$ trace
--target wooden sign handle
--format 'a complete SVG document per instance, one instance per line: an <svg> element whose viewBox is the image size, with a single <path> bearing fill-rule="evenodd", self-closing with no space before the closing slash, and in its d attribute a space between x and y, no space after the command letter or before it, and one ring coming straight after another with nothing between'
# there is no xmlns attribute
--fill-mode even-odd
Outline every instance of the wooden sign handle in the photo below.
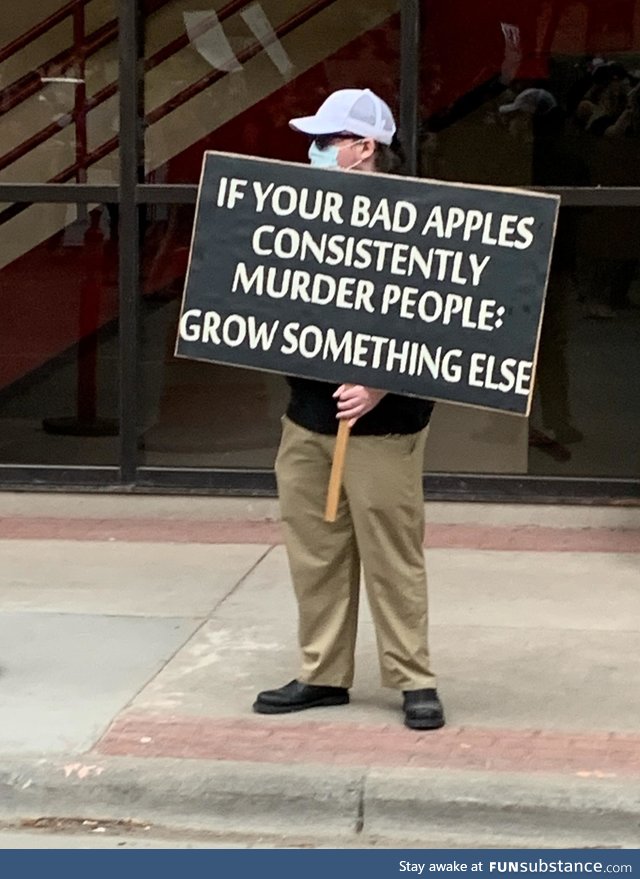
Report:
<svg viewBox="0 0 640 879"><path fill-rule="evenodd" d="M329 483L324 521L331 523L336 521L338 505L341 491L347 445L350 434L350 427L347 420L340 420L336 441Z"/></svg>

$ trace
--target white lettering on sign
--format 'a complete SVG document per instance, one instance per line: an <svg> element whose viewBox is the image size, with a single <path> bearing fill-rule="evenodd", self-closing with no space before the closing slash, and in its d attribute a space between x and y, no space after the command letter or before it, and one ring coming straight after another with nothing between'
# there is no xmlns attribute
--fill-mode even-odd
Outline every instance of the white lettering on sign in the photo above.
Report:
<svg viewBox="0 0 640 879"><path fill-rule="evenodd" d="M430 324L438 322L445 326L457 324L464 328L491 332L501 327L506 309L493 299L478 300L469 295L463 297L453 292L442 294L434 290L421 291L416 287L387 284L378 296L373 281L346 275L338 278L322 273L312 273L299 269L280 269L260 265L251 271L243 261L236 266L231 293L241 293L278 299L298 300L320 306L332 305L338 308L385 315L397 311L400 317L407 320L418 319Z"/></svg>
<svg viewBox="0 0 640 879"><path fill-rule="evenodd" d="M270 323L266 321L259 321L252 315L245 317L234 313L223 319L217 311L202 312L198 309L190 309L181 316L179 327L179 336L186 341L200 341L217 345L225 344L229 347L238 347L246 342L250 350L260 349L264 351L271 349L280 321L276 320Z"/></svg>
<svg viewBox="0 0 640 879"><path fill-rule="evenodd" d="M289 321L281 327L280 320L260 321L253 315L232 314L224 316L213 310L188 309L181 318L179 329L180 339L234 349L245 345L251 350L267 351L277 345L280 354L287 356L299 355L306 360L319 360L361 368L369 368L412 377L430 376L434 380L441 380L448 384L458 384L466 380L470 386L526 396L531 392L532 362L512 358L499 359L483 352L473 352L466 371L464 351L459 347L431 346L427 343L393 338L349 330L343 332L311 324L303 325L298 321Z"/></svg>
<svg viewBox="0 0 640 879"><path fill-rule="evenodd" d="M176 354L331 381L359 381L385 390L527 413L533 385L533 371L559 199L499 189L355 174L328 174L293 166L219 154L206 159Z"/></svg>
<svg viewBox="0 0 640 879"><path fill-rule="evenodd" d="M245 195L245 189L248 184L248 180L237 178L231 178L231 180L222 177L219 189L217 202L219 207L223 206L229 209L233 209L237 203L243 199Z"/></svg>
<svg viewBox="0 0 640 879"><path fill-rule="evenodd" d="M231 292L252 293L257 296L265 295L273 299L288 298L320 305L332 304L339 308L362 310L374 313L376 308L372 302L375 286L371 280L345 276L338 278L320 273L312 274L303 270L279 269L272 267L259 266L250 274L245 263L241 262L236 267Z"/></svg>
<svg viewBox="0 0 640 879"><path fill-rule="evenodd" d="M276 216L288 216L295 215L304 220L320 219L325 223L334 223L340 225L344 222L341 214L344 198L340 193L317 189L313 191L306 187L300 189L290 186L276 186L272 181L266 185L259 181L253 181L253 188L256 200L256 213L263 213L267 204Z"/></svg>
<svg viewBox="0 0 640 879"><path fill-rule="evenodd" d="M381 314L388 314L395 305L401 317L407 319L417 317L426 323L439 322L446 326L456 323L465 328L490 332L497 328L497 322L505 312L504 306L497 307L495 299L478 300L469 295L464 297L455 293L442 294L433 290L428 290L422 293L415 287L386 284L382 294Z"/></svg>
<svg viewBox="0 0 640 879"><path fill-rule="evenodd" d="M494 355L476 352L471 355L468 381L471 386L507 393L512 391L521 395L528 395L530 390L532 373L532 363L528 361L518 361L513 358L507 358L499 364Z"/></svg>
<svg viewBox="0 0 640 879"><path fill-rule="evenodd" d="M476 287L480 285L483 275L491 260L489 254L481 258L478 254L440 248L430 248L425 251L414 245L336 234L323 233L318 237L308 230L301 230L290 227L277 228L272 224L264 224L257 227L252 234L251 247L255 256L275 256L283 260L311 261L322 266L352 268L359 270L373 269L377 272L388 272L394 275L409 277L419 273L426 280L445 281L462 286L470 285Z"/></svg>
<svg viewBox="0 0 640 879"><path fill-rule="evenodd" d="M375 206L369 197L362 195L355 195L353 202L350 223L355 228L373 228L380 225L387 232L405 233L413 230L418 218L418 212L416 207L409 202L400 200L391 204L387 198L381 198Z"/></svg>
<svg viewBox="0 0 640 879"><path fill-rule="evenodd" d="M431 210L422 229L423 237L433 233L437 238L451 239L456 231L460 231L462 240L466 242L478 237L482 244L489 246L499 246L524 250L532 245L534 238L532 228L535 223L535 217L521 217L509 214L497 215L490 211L486 213L478 210L463 210L457 207L451 207L446 210L437 204Z"/></svg>

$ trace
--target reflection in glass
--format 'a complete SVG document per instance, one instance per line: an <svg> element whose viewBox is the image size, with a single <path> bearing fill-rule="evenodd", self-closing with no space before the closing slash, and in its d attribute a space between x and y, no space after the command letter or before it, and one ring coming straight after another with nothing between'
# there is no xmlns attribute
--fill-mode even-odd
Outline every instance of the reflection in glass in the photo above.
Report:
<svg viewBox="0 0 640 879"><path fill-rule="evenodd" d="M288 136L288 120L319 104L332 90L347 86L372 88L398 110L399 0L357 3L347 0L255 0L249 3L233 2L205 10L185 12L181 4L171 3L147 14L145 33L145 100L146 104L145 163L149 183L196 183L199 178L204 150L211 149L287 160L306 161L306 145Z"/></svg>
<svg viewBox="0 0 640 879"><path fill-rule="evenodd" d="M3 15L0 25L0 179L6 182L108 183L117 182L118 112L118 26L115 0L98 3L65 3L59 0L13 5L11 16Z"/></svg>
<svg viewBox="0 0 640 879"><path fill-rule="evenodd" d="M421 173L447 179L490 183L579 186L590 185L639 185L638 142L640 134L640 4L635 0L606 4L593 0L577 3L555 0L515 5L501 0L473 5L461 0L441 5L425 0L423 10L425 23L421 99Z"/></svg>
<svg viewBox="0 0 640 879"><path fill-rule="evenodd" d="M553 3L514 4L505 0L481 4L452 0L448 4L423 3L424 45L420 101L422 173L454 180L509 185L635 185L638 172L636 125L640 63L638 44L639 4ZM197 182L206 147L303 161L305 145L287 135L287 120L312 108L334 87L371 85L398 111L398 4L313 3L282 3L238 4L227 14L189 22L189 33L181 11L170 7L147 16L146 137L147 180L159 182ZM427 471L580 476L639 476L637 411L628 401L640 398L640 288L636 236L637 209L564 209L561 214L541 338L534 401L530 419L437 404L426 453ZM271 467L288 392L281 377L175 359L173 349L193 216L192 208L181 206L148 207L144 227L143 290L144 407L140 459L152 465ZM269 39L264 21L268 21L278 42Z"/></svg>
<svg viewBox="0 0 640 879"><path fill-rule="evenodd" d="M634 478L640 477L640 428L636 400L640 399L640 274L632 245L634 225L640 220L640 210L599 209L565 209L561 211L541 332L532 410L530 419L437 404L432 424L426 461L428 471ZM608 280L599 290L602 297L608 294L606 316L592 307L595 278Z"/></svg>
<svg viewBox="0 0 640 879"><path fill-rule="evenodd" d="M0 328L0 462L4 464L117 465L118 363L117 334L118 300L117 230L113 224L113 214L106 205L41 204L26 207L10 206L0 213L0 309L3 317Z"/></svg>
<svg viewBox="0 0 640 879"><path fill-rule="evenodd" d="M628 223L638 223L640 211L610 208L594 209L568 209L562 212L541 338L536 393L531 421L529 470L537 474L637 477L640 472L638 411L631 401L640 398L640 279L635 244ZM606 303L606 311L593 307L596 288L601 301Z"/></svg>
<svg viewBox="0 0 640 879"><path fill-rule="evenodd" d="M306 162L307 141L291 134L287 120L316 109L327 94L345 85L374 88L398 111L399 0L358 3L345 0L262 0L258 2L217 4L216 9L185 14L181 4L169 4L147 14L145 35L146 169L149 183L195 183L199 180L203 151L211 149ZM144 410L139 453L144 464L163 466L272 467L288 395L286 381L280 376L176 359L173 355L180 301L187 262L193 216L192 207L150 206L145 216L142 295Z"/></svg>
<svg viewBox="0 0 640 879"><path fill-rule="evenodd" d="M618 264L623 264L640 213L607 209L563 209L561 213L542 329L531 419L437 403L424 461L427 471L580 476L640 476L639 435L636 407L630 402L640 398L640 274L636 271L609 320L590 315L589 300L595 262L613 285ZM186 206L153 206L147 213L144 255L143 313L144 411L141 447L142 463L159 466L272 467L288 390L280 376L178 359L173 356L194 208ZM603 229L601 248L592 237L595 228Z"/></svg>
<svg viewBox="0 0 640 879"><path fill-rule="evenodd" d="M638 186L640 182L640 3L635 0L606 3L590 0L577 3L555 0L518 4L497 0L477 5L458 0L444 4L423 0L423 42L420 102L420 164L422 175L458 181L502 185L571 186ZM561 210L541 335L533 407L530 420L437 405L427 455L427 469L541 475L638 477L640 470L638 409L629 402L640 398L640 279L637 237L638 208L579 208Z"/></svg>
<svg viewBox="0 0 640 879"><path fill-rule="evenodd" d="M189 206L154 206L149 208L146 218L143 256L142 317L142 367L144 398L140 445L141 463L155 466L272 467L280 431L280 419L288 395L284 378L264 373L175 358L173 354L193 219L193 208Z"/></svg>

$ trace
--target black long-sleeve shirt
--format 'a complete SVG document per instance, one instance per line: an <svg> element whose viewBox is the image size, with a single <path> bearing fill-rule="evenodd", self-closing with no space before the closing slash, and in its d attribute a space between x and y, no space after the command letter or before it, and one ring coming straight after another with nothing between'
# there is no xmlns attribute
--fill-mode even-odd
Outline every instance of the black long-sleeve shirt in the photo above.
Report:
<svg viewBox="0 0 640 879"><path fill-rule="evenodd" d="M391 394L387 394L371 411L358 419L351 432L354 435L380 435L417 433L428 424L434 404L429 400ZM287 377L291 390L291 398L286 414L293 422L306 429L323 434L336 434L339 422L336 417L337 401L332 397L339 386L331 383L294 377Z"/></svg>

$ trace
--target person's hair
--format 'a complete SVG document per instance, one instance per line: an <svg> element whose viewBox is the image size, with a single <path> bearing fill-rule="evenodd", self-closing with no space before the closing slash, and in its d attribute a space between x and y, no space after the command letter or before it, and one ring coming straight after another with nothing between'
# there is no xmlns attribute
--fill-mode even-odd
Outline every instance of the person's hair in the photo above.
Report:
<svg viewBox="0 0 640 879"><path fill-rule="evenodd" d="M392 142L389 146L376 141L375 164L376 170L381 173L398 174L402 173L405 162L405 154L397 135L394 135Z"/></svg>

